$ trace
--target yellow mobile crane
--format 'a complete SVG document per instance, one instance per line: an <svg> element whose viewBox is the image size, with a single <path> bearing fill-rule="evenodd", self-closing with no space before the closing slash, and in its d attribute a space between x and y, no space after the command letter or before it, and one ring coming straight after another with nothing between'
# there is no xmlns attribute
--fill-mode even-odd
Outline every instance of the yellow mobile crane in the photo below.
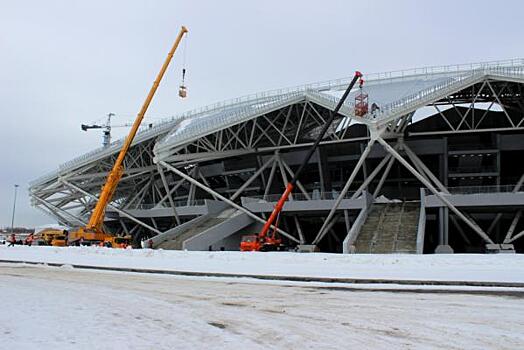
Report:
<svg viewBox="0 0 524 350"><path fill-rule="evenodd" d="M138 130L148 108L175 52L179 45L183 37L188 31L186 27L182 26L179 33L160 70L143 104L121 149L112 169L109 173L101 192L96 205L86 226L69 233L68 240L69 245L82 242L89 243L97 243L103 241L110 235L103 230L103 222L106 208L113 196L121 178L124 172L123 162L126 155Z"/></svg>

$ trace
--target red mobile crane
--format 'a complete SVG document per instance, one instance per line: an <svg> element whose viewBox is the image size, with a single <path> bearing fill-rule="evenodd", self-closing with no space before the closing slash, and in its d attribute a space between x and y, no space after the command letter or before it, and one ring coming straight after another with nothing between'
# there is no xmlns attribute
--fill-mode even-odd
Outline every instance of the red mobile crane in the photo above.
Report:
<svg viewBox="0 0 524 350"><path fill-rule="evenodd" d="M292 192L299 177L315 151L352 89L360 78L360 89L363 84L362 73L356 71L354 76L343 95L340 99L336 107L326 122L314 143L310 148L304 160L294 175L291 181L288 183L284 192L280 198L271 214L258 235L247 235L243 236L240 246L240 251L270 251L277 250L281 244L281 238L276 237L279 218L282 209L289 196ZM269 232L273 225L273 230L270 234ZM363 115L361 112L361 110L358 115ZM360 103L365 101L356 101Z"/></svg>

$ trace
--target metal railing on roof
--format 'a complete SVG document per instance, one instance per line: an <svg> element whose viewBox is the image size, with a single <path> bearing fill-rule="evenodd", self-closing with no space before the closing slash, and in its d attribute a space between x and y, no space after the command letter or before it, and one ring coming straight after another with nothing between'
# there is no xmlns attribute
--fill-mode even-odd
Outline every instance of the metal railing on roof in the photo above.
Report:
<svg viewBox="0 0 524 350"><path fill-rule="evenodd" d="M279 103L283 104L304 94L297 92L293 92L264 99L264 103L259 103L247 104L224 110L212 115L199 118L191 118L191 123L179 130L176 129L155 145L155 155L161 153L165 150L178 145L189 141L194 137L211 133L237 123L244 121L246 117L253 116L265 113L270 110L279 107ZM172 137L176 139L176 142L171 142Z"/></svg>
<svg viewBox="0 0 524 350"><path fill-rule="evenodd" d="M58 170L54 169L56 170L49 171L37 178L29 182L29 186L32 187L36 185L41 184L56 178L58 174Z"/></svg>
<svg viewBox="0 0 524 350"><path fill-rule="evenodd" d="M519 58L517 59L501 60L462 64L432 66L386 72L366 74L367 80L378 80L395 78L409 76L431 75L453 73L459 73L481 69L503 67L501 68L510 67L515 67L524 66L524 58Z"/></svg>
<svg viewBox="0 0 524 350"><path fill-rule="evenodd" d="M524 66L505 67L497 66L481 66L483 67L474 69L462 75L451 77L430 87L409 95L383 106L373 114L367 114L368 118L380 121L396 114L405 114L405 111L428 103L435 100L444 95L452 93L462 86L475 82L478 78L487 74L501 74L522 77L524 77Z"/></svg>
<svg viewBox="0 0 524 350"><path fill-rule="evenodd" d="M58 169L47 173L44 175L30 182L29 185L32 186L48 181L56 177L61 173L64 173L96 158L104 157L112 154L118 151L122 146L124 139L119 139L110 143L109 147L100 147L93 150L64 163L59 165ZM133 144L140 141L171 130L178 120L175 116L170 118L164 119L159 121L151 128L139 131Z"/></svg>
<svg viewBox="0 0 524 350"><path fill-rule="evenodd" d="M415 93L408 95L390 103L380 106L380 109L372 113L367 114L362 118L374 121L379 121L403 110L418 106L434 99L446 93L451 93L459 87L469 82L473 82L481 76L488 74L502 74L506 76L511 76L524 77L524 60L498 61L500 65L491 66L486 63L478 64L450 66L436 67L432 67L422 70L420 74L435 74L435 72L452 72L451 68L455 67L457 72L462 72L462 74L450 77L425 89L420 90ZM309 94L326 101L334 105L338 102L339 97L319 92L320 91L310 90ZM354 104L350 101L345 101L343 108L346 108L346 113L354 114ZM503 66L501 65L510 63L516 64L513 66ZM472 69L463 71L464 67L471 67ZM393 77L392 74L387 77ZM412 70L413 73L417 70ZM404 71L398 71L403 73Z"/></svg>
<svg viewBox="0 0 524 350"><path fill-rule="evenodd" d="M408 78L451 74L456 75L479 69L490 68L497 68L520 67L524 66L524 58L492 61L488 61L473 63L448 65L432 66L384 72L372 73L365 73L365 77L367 84L377 81L384 82L382 81L402 80ZM317 82L303 85L301 88L320 91L327 91L335 89L343 89L351 82L352 77L346 77L337 79Z"/></svg>
<svg viewBox="0 0 524 350"><path fill-rule="evenodd" d="M153 128L142 131L137 134L137 140L147 139L148 136L157 135L167 129L174 127L179 121L239 105L251 103L255 103L260 100L285 94L296 93L302 93L307 90L320 91L329 90L346 86L352 78L347 77L338 79L315 82L297 86L271 90L243 96L215 103L191 110L170 118L158 121ZM524 66L524 59L510 59L512 60L493 61L465 64L437 66L401 70L379 73L366 74L367 81L403 78L413 76L443 74L483 70L489 69L492 73L502 73L514 76L522 76L522 70ZM123 139L119 139L106 148L98 148L59 166L58 170L49 173L30 182L30 187L50 180L58 175L60 171L66 171L74 168L81 164L116 152L123 143ZM368 118L380 119L380 115L390 114L394 109L407 108L409 103L413 104L424 96L429 96L433 92L434 94L442 88L450 86L457 81L457 77L448 79L444 84L438 84L438 88L433 87L409 96L385 106L381 106L381 110Z"/></svg>
<svg viewBox="0 0 524 350"><path fill-rule="evenodd" d="M98 155L102 153L106 153L111 154L120 149L125 139L119 139L111 143L109 147L101 147L80 156L59 166L60 170L64 170L72 168L83 161L90 158L94 155ZM171 117L170 119L165 119L158 122L151 128L141 131L137 134L137 138L134 143L141 139L148 138L148 136L156 136L160 132L171 129L179 119L175 117Z"/></svg>
<svg viewBox="0 0 524 350"><path fill-rule="evenodd" d="M179 115L158 121L153 127L145 130L139 131L133 144L145 139L159 135L173 129L179 123L184 120L192 118L197 118L207 114L220 111L224 113L228 112L229 108L236 106L240 107L244 105L244 110L248 110L245 105L247 101L243 97L230 100L221 103L217 103L189 111ZM55 177L61 172L65 172L96 159L110 155L118 151L123 143L124 139L120 139L111 143L109 147L100 147L64 163L60 165L58 170L53 171L30 182L30 186L47 181ZM256 102L261 103L271 99L282 99L280 95L272 96L267 93L259 93L259 98ZM284 91L282 89L274 91Z"/></svg>

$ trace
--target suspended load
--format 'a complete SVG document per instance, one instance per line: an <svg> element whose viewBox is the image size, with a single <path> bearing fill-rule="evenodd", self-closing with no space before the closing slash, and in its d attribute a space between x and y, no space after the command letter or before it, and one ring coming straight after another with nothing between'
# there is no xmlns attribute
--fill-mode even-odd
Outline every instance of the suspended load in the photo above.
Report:
<svg viewBox="0 0 524 350"><path fill-rule="evenodd" d="M185 85L185 76L186 70L187 69L183 68L182 73L182 80L181 84L179 88L179 97L184 98L188 97L187 96L187 88Z"/></svg>
<svg viewBox="0 0 524 350"><path fill-rule="evenodd" d="M187 45L187 41L188 40L184 41L183 54L182 77L182 80L180 85L178 94L180 98L186 98L187 96L187 88L185 84L186 64Z"/></svg>

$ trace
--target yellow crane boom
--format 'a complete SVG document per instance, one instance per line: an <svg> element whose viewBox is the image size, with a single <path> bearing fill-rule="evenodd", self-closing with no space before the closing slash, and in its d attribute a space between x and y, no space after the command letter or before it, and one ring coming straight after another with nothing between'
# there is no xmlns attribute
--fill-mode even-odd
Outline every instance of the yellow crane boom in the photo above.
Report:
<svg viewBox="0 0 524 350"><path fill-rule="evenodd" d="M106 208L113 196L121 178L124 172L123 162L128 151L139 128L147 110L166 71L183 37L188 31L186 27L182 26L179 33L160 70L134 122L128 135L125 140L111 171L109 173L101 192L96 205L86 226L81 228L75 232L71 232L69 236L69 241L72 242L82 239L89 241L103 241L106 235L103 231L103 224Z"/></svg>

